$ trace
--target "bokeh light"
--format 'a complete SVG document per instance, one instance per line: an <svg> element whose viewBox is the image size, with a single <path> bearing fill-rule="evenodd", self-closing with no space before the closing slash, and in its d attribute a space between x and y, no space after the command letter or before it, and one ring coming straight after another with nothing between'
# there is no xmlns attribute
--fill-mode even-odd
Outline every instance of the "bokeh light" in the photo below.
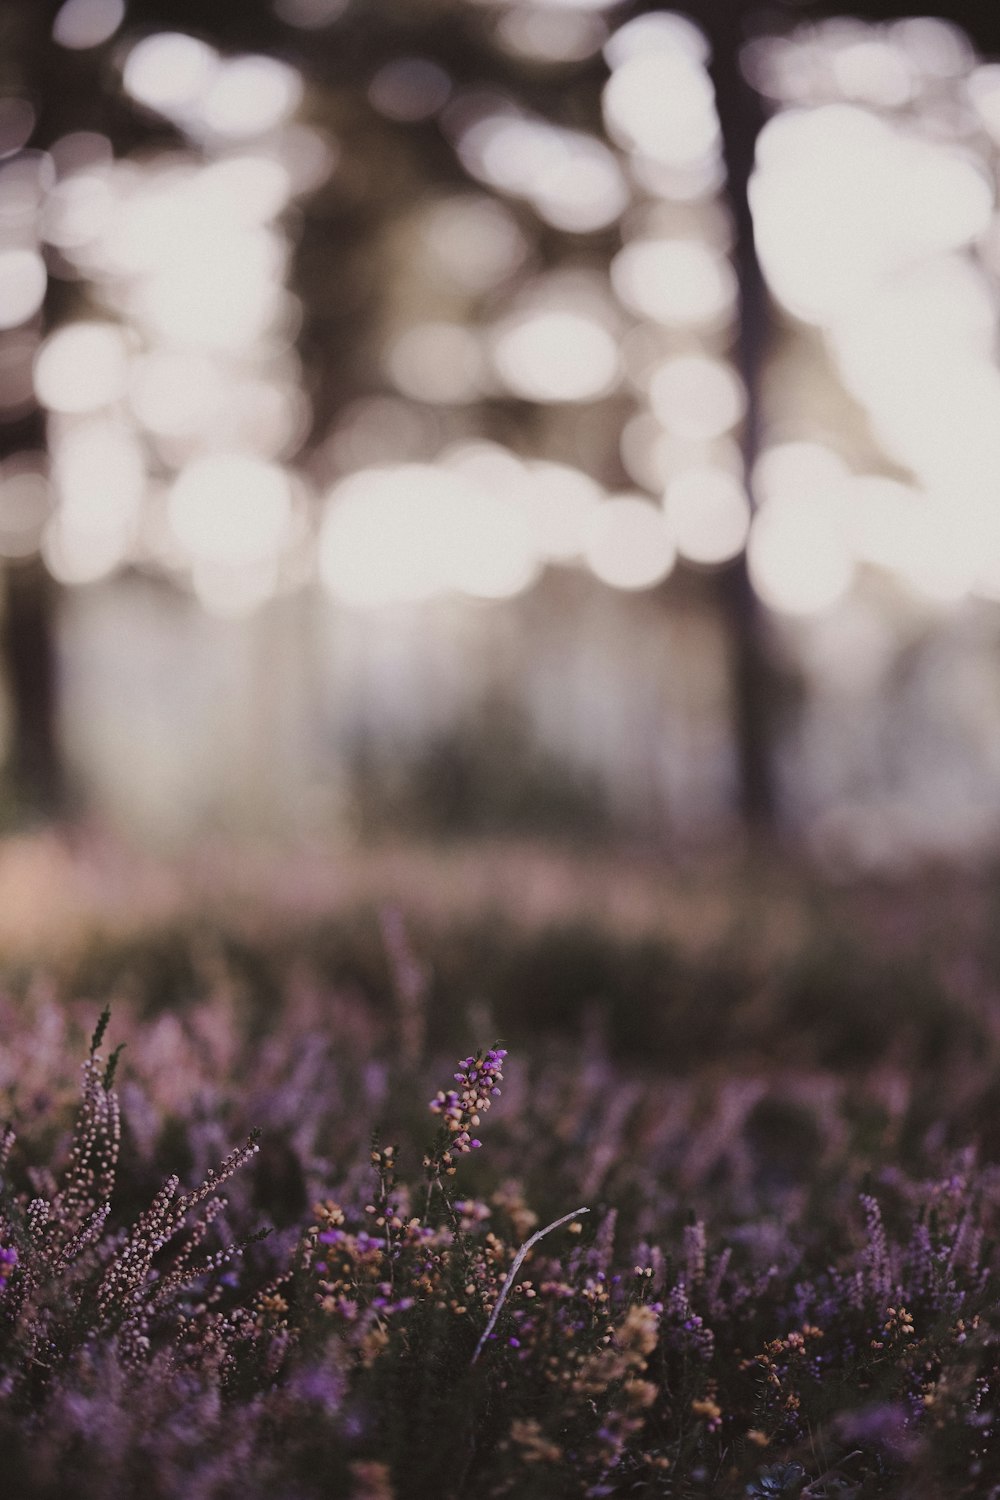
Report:
<svg viewBox="0 0 1000 1500"><path fill-rule="evenodd" d="M764 503L754 518L748 542L748 565L752 583L765 603L777 611L794 615L818 613L832 607L845 596L853 580L854 563L844 535L840 510L832 497L818 493L780 494Z"/></svg>
<svg viewBox="0 0 1000 1500"><path fill-rule="evenodd" d="M128 94L140 104L172 117L184 115L197 104L209 87L219 67L218 53L206 43L184 33L158 32L145 37L130 49L124 65L123 82Z"/></svg>
<svg viewBox="0 0 1000 1500"><path fill-rule="evenodd" d="M726 362L706 355L692 354L673 357L665 361L652 372L649 381L649 403L656 417L668 431L680 437L701 440L717 437L734 427L742 418L745 406L745 396L739 377Z"/></svg>
<svg viewBox="0 0 1000 1500"><path fill-rule="evenodd" d="M129 530L121 525L99 529L77 525L70 519L58 514L48 524L43 538L42 554L49 571L57 582L71 586L78 586L97 582L114 573L126 560L131 538Z"/></svg>
<svg viewBox="0 0 1000 1500"><path fill-rule="evenodd" d="M287 536L292 516L291 482L282 468L242 453L219 453L196 459L183 469L172 486L169 498L169 521L177 537L195 559L235 566L258 563L279 553Z"/></svg>
<svg viewBox="0 0 1000 1500"><path fill-rule="evenodd" d="M538 564L527 521L517 505L476 482L470 474L443 465L405 464L362 470L336 485L330 493L318 543L321 579L335 599L352 606L371 607L417 602L454 591L485 599L503 599L519 593L536 578Z"/></svg>
<svg viewBox="0 0 1000 1500"><path fill-rule="evenodd" d="M617 28L603 51L610 68L615 69L634 58L657 53L676 53L694 65L707 65L710 55L707 39L699 27L684 15L670 11L658 11L634 17Z"/></svg>
<svg viewBox="0 0 1000 1500"><path fill-rule="evenodd" d="M430 118L439 112L447 101L451 92L451 81L444 69L429 59L417 57L401 57L384 64L375 75L369 87L368 96L373 106L387 118L403 123L412 123Z"/></svg>
<svg viewBox="0 0 1000 1500"><path fill-rule="evenodd" d="M47 474L48 465L45 455L32 452L21 452L7 459L0 468L0 556L14 560L29 557L38 550L44 528L53 509L53 497Z"/></svg>
<svg viewBox="0 0 1000 1500"><path fill-rule="evenodd" d="M128 379L127 343L121 328L111 323L82 320L64 325L46 339L38 352L34 373L35 387L39 400L51 410L68 413L93 411L118 401L126 391Z"/></svg>
<svg viewBox="0 0 1000 1500"><path fill-rule="evenodd" d="M219 363L204 352L166 349L156 349L138 357L133 363L129 399L136 416L150 433L170 437L181 437L213 429L225 401L224 372Z"/></svg>
<svg viewBox="0 0 1000 1500"><path fill-rule="evenodd" d="M36 251L23 248L0 249L0 329L14 328L32 318L39 310L44 300L48 279L44 260Z"/></svg>
<svg viewBox="0 0 1000 1500"><path fill-rule="evenodd" d="M523 399L541 402L581 402L595 400L613 390L621 374L617 343L611 332L597 319L582 312L543 306L517 314L494 330L491 353L498 375L509 390Z"/></svg>
<svg viewBox="0 0 1000 1500"><path fill-rule="evenodd" d="M512 214L504 205L485 195L464 193L439 200L422 212L420 223L421 242L433 276L445 285L472 295L484 293L510 277L523 263L528 253L528 242Z"/></svg>
<svg viewBox="0 0 1000 1500"><path fill-rule="evenodd" d="M37 223L47 195L55 180L55 167L50 153L28 149L23 150L0 162L0 229L6 242L11 245L30 245L35 238Z"/></svg>
<svg viewBox="0 0 1000 1500"><path fill-rule="evenodd" d="M988 63L976 67L971 73L968 80L968 96L983 126L995 142L1000 143L1000 63Z"/></svg>
<svg viewBox="0 0 1000 1500"><path fill-rule="evenodd" d="M857 475L846 481L841 492L846 540L857 559L883 569L918 599L941 604L958 603L971 592L983 560L981 543L955 531L953 514L920 490L883 475Z"/></svg>
<svg viewBox="0 0 1000 1500"><path fill-rule="evenodd" d="M909 102L918 86L910 60L890 35L867 35L863 33L835 50L831 61L833 76L845 100L891 109L895 109Z"/></svg>
<svg viewBox="0 0 1000 1500"><path fill-rule="evenodd" d="M464 324L436 322L415 325L401 333L392 341L386 356L386 368L395 386L412 399L435 403L458 404L475 401L483 392L486 375L486 362L481 344L474 331Z"/></svg>
<svg viewBox="0 0 1000 1500"><path fill-rule="evenodd" d="M86 584L123 570L168 579L217 616L237 621L320 580L331 606L388 611L346 628L390 635L420 618L459 656L482 619L514 634L519 611L479 607L516 598L544 578L530 611L582 600L607 619L661 605L610 599L603 587L641 593L686 566L662 601L721 637L733 626L717 602L745 578L741 567L706 582L745 551L750 582L766 606L787 618L772 631L795 670L835 677L826 656L867 608L883 643L986 615L1000 595L1000 378L998 348L1000 64L979 59L959 29L933 17L878 24L844 16L797 25L786 15L714 69L707 35L689 15L598 0L469 0L452 11L475 44L467 59L415 12L404 30L368 52L362 0L270 0L271 31L155 28L120 0L64 0L46 22L59 68L99 79L115 107L51 120L24 81L0 102L0 409L26 426L13 445L42 446L32 392L48 425L49 466L32 454L0 467L0 554L14 560L40 554L60 582ZM748 394L736 263L755 307L752 269L728 183L715 85L737 62L767 102L750 188L755 239L770 299L760 386Z"/></svg>
<svg viewBox="0 0 1000 1500"><path fill-rule="evenodd" d="M588 13L592 12L613 11L622 4L624 0L529 0L530 4L542 11L549 10L556 12L563 10Z"/></svg>
<svg viewBox="0 0 1000 1500"><path fill-rule="evenodd" d="M431 197L409 215L414 288L382 329L381 371L390 389L348 404L325 439L323 475L369 476L360 489L333 489L323 535L355 525L354 557L364 528L352 519L361 492L395 527L423 508L430 534L451 526L450 563L435 572L415 543L409 584L385 585L391 598L517 593L543 563L585 562L603 578L646 528L653 577L666 576L675 553L703 567L726 563L747 543L751 516L736 441L747 397L720 344L737 311L729 225L716 200L721 146L706 36L688 16L661 10L615 22L615 5L534 4L503 8L490 24L497 44L546 68L583 60L602 47L610 73L601 101L609 140L531 113L512 97L458 90L433 56L406 52L377 67L364 86L374 112L403 127L438 115L463 167L488 190ZM804 443L771 444L756 467L751 573L767 601L792 612L826 608L848 588L855 564L880 570L926 598L963 597L973 575L968 521L988 535L988 503L1000 466L1000 378L993 367L998 311L985 259L995 196L981 158L969 146L915 127L907 114L928 79L960 79L975 116L989 133L1000 94L995 65L977 65L955 27L910 21L880 28L849 21L754 41L745 52L746 71L780 106L760 136L752 193L757 240L772 292L792 315L820 324L837 371L888 458L914 476L913 486L872 473L856 477L827 449ZM70 274L93 280L106 313L57 329L33 355L37 396L57 416L115 413L119 460L130 443L143 475L125 491L146 493L148 465L165 476L171 541L160 531L163 560L179 545L207 607L234 614L273 594L294 508L284 460L307 433L308 409L289 347L300 309L288 290L291 243L281 220L306 184L325 181L337 149L294 117L303 96L302 77L285 61L252 52L225 55L198 37L164 30L128 39L120 60L126 94L179 128L194 147L115 162L106 137L84 131L9 163L5 212L11 223L36 221ZM637 403L620 428L621 463L663 506L637 494L611 499L584 469L468 439L441 450L456 414L478 425L482 405L507 396L551 411L604 401L623 385ZM599 272L537 273L531 233L518 202L559 233L587 236L622 221L621 247ZM49 283L40 251L20 242L0 254L0 327L15 329L36 317ZM66 0L55 21L65 46L95 47L121 25L121 0ZM794 581L788 559L804 505L827 532L827 571L811 563ZM277 0L275 10L289 25L320 29L345 13L341 0ZM53 465L65 495L88 493L89 479L67 477L87 445L63 427ZM0 350L11 410L21 401L28 340ZM236 473L261 500L261 531L237 537ZM457 561L473 552L471 516L484 554L498 558L496 580ZM610 292L637 323L623 338ZM50 529L69 526L71 503L62 500ZM354 597L333 563L334 593ZM215 475L221 498L208 503L206 475ZM892 515L907 530L891 551ZM118 421L124 397L134 429ZM355 594L382 597L369 580Z"/></svg>
<svg viewBox="0 0 1000 1500"><path fill-rule="evenodd" d="M222 58L207 42L180 32L156 32L133 45L124 62L123 87L135 101L175 122L193 137L215 142L244 141L267 134L292 116L301 101L303 85L298 71L272 55L242 54Z"/></svg>
<svg viewBox="0 0 1000 1500"><path fill-rule="evenodd" d="M84 249L97 241L107 227L115 210L115 196L110 174L102 163L91 170L74 171L55 186L48 196L40 225L42 237L51 245L68 252Z"/></svg>
<svg viewBox="0 0 1000 1500"><path fill-rule="evenodd" d="M670 481L665 496L666 512L671 533L681 556L693 562L705 565L722 564L737 556L745 545L750 525L750 504L744 487L734 475L726 470L712 467L693 467L683 471Z"/></svg>
<svg viewBox="0 0 1000 1500"><path fill-rule="evenodd" d="M135 434L118 419L107 415L61 422L52 435L52 483L57 505L43 533L42 555L56 580L71 585L91 583L107 576L126 561L139 524L147 483L144 454Z"/></svg>
<svg viewBox="0 0 1000 1500"><path fill-rule="evenodd" d="M580 557L584 551L590 522L605 495L603 489L591 476L570 465L535 459L525 466L524 479L519 483L517 493L521 498L539 555L553 561L566 562Z"/></svg>
<svg viewBox="0 0 1000 1500"><path fill-rule="evenodd" d="M69 425L57 434L52 454L52 478L62 521L76 532L88 531L121 534L134 528L138 521L146 485L146 470L142 448L134 433L121 422L111 418L99 417Z"/></svg>
<svg viewBox="0 0 1000 1500"><path fill-rule="evenodd" d="M711 328L724 324L731 315L735 306L736 282L731 267L712 246L701 239L656 239L640 238L627 243L611 262L610 274L615 291L625 306L645 317L675 328Z"/></svg>
<svg viewBox="0 0 1000 1500"><path fill-rule="evenodd" d="M975 159L879 118L874 112L848 104L832 104L812 109L790 109L774 117L761 131L751 194L759 253L773 291L795 315L825 324L837 316L860 294L922 256L963 247L985 230L990 220L994 195L990 180Z"/></svg>
<svg viewBox="0 0 1000 1500"><path fill-rule="evenodd" d="M0 99L0 158L12 155L26 145L32 134L36 123L36 113L29 100L10 93Z"/></svg>
<svg viewBox="0 0 1000 1500"><path fill-rule="evenodd" d="M319 568L323 583L338 602L360 606L374 606L428 599L445 586L443 562L436 549L437 533L444 529L439 518L441 496L434 471L415 465L361 471L338 484L330 494L319 538Z"/></svg>
<svg viewBox="0 0 1000 1500"><path fill-rule="evenodd" d="M619 218L629 201L628 185L614 154L598 138L510 111L474 119L458 136L459 159L473 176L499 190L528 200L540 217L557 229L584 234L602 229Z"/></svg>
<svg viewBox="0 0 1000 1500"><path fill-rule="evenodd" d="M599 52L607 36L606 24L598 14L580 9L531 8L518 6L505 11L497 20L495 35L501 46L510 53L550 64L579 62Z"/></svg>
<svg viewBox="0 0 1000 1500"><path fill-rule="evenodd" d="M668 46L631 51L614 67L603 94L604 116L609 135L622 147L663 166L678 168L697 166L718 155L721 144L713 88L703 65L683 47Z"/></svg>
<svg viewBox="0 0 1000 1500"><path fill-rule="evenodd" d="M214 71L199 103L201 117L207 130L215 135L236 140L265 134L293 114L301 99L302 83L297 71L274 57L263 55L246 55L223 60Z"/></svg>
<svg viewBox="0 0 1000 1500"><path fill-rule="evenodd" d="M59 45L72 50L84 50L96 47L108 40L117 30L125 16L125 0L64 0L55 17L52 29L53 40Z"/></svg>
<svg viewBox="0 0 1000 1500"><path fill-rule="evenodd" d="M826 495L839 492L848 478L848 470L842 458L826 444L812 441L797 440L776 443L764 448L756 462L752 478L753 491L759 504L780 498L816 494Z"/></svg>
<svg viewBox="0 0 1000 1500"><path fill-rule="evenodd" d="M622 590L643 590L658 584L670 573L676 558L676 548L661 510L642 496L626 494L612 496L597 507L587 527L584 550L587 563L596 577L605 583Z"/></svg>

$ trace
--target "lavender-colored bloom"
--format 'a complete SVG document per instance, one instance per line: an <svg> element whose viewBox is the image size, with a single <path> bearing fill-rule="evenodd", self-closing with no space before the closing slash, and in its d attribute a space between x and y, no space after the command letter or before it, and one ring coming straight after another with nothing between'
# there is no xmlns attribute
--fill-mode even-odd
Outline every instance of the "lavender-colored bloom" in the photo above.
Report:
<svg viewBox="0 0 1000 1500"><path fill-rule="evenodd" d="M469 1127L478 1125L482 1114L491 1107L492 1099L499 1096L503 1077L502 1066L507 1053L505 1049L490 1049L484 1053L479 1053L460 1062L461 1071L454 1074L455 1081L460 1085L459 1089L440 1090L429 1105L431 1111L441 1116L452 1135L447 1148L463 1154L481 1146L482 1142L470 1135Z"/></svg>
<svg viewBox="0 0 1000 1500"><path fill-rule="evenodd" d="M843 1413L837 1418L835 1426L839 1437L847 1445L879 1448L897 1460L908 1458L918 1448L918 1440L911 1428L911 1419L904 1405L897 1401L870 1406L856 1412Z"/></svg>
<svg viewBox="0 0 1000 1500"><path fill-rule="evenodd" d="M341 1371L328 1365L307 1365L296 1373L291 1384L291 1389L297 1399L312 1403L332 1414L338 1413L344 1398L346 1382Z"/></svg>
<svg viewBox="0 0 1000 1500"><path fill-rule="evenodd" d="M6 1289L11 1274L18 1262L18 1253L16 1248L12 1246L0 1246L0 1293Z"/></svg>

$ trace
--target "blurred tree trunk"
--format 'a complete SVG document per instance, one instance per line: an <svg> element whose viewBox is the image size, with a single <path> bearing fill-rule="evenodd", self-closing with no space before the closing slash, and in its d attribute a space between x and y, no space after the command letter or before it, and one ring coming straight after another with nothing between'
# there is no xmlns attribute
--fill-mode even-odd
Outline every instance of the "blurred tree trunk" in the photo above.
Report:
<svg viewBox="0 0 1000 1500"><path fill-rule="evenodd" d="M63 808L65 786L58 730L56 626L58 588L38 556L9 564L5 571L0 637L0 660L9 699L11 722L6 771L17 807L33 814L55 814ZM44 451L46 438L44 414L37 407L19 421L0 424L0 461L20 451Z"/></svg>
<svg viewBox="0 0 1000 1500"><path fill-rule="evenodd" d="M57 682L55 629L55 584L38 557L7 569L2 638L2 658L12 711L11 739L6 767L18 808L34 813L55 814L64 806L64 779L57 726Z"/></svg>
<svg viewBox="0 0 1000 1500"><path fill-rule="evenodd" d="M733 354L747 393L742 446L748 490L759 449L761 430L761 383L769 331L769 300L757 256L748 190L758 132L765 119L761 102L740 71L740 51L745 39L746 8L735 0L703 0L694 14L706 32L712 49L711 69L721 130L733 235L733 259L739 290L737 342ZM773 758L775 680L767 649L766 621L748 576L745 552L719 576L722 608L728 631L733 678L732 693L741 811L749 830L764 833L774 832L778 817Z"/></svg>
<svg viewBox="0 0 1000 1500"><path fill-rule="evenodd" d="M57 723L56 608L58 589L39 557L8 564L5 571L0 629L0 664L8 696L11 724L6 770L17 809L36 814L55 814L63 808L65 788ZM18 0L4 8L0 28L0 89L31 102L39 118L29 146L43 146L76 122L75 96L61 70L63 57L50 43L50 29L57 6ZM23 451L40 452L47 448L45 415L37 405L0 424L0 462ZM50 279L47 304L58 289ZM48 308L40 320L44 327Z"/></svg>

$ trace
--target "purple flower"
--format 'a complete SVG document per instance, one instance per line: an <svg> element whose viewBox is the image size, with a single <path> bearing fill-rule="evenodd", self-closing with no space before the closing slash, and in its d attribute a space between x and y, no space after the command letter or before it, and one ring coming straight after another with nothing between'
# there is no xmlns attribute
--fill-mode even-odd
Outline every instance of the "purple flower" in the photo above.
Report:
<svg viewBox="0 0 1000 1500"><path fill-rule="evenodd" d="M499 1097L503 1062L507 1054L505 1049L491 1049L460 1061L461 1070L453 1075L459 1089L440 1090L429 1105L431 1111L441 1116L452 1136L447 1147L459 1153L466 1153L481 1146L481 1142L471 1136L469 1127L478 1125L482 1114L491 1107L492 1098Z"/></svg>
<svg viewBox="0 0 1000 1500"><path fill-rule="evenodd" d="M10 1274L18 1262L18 1252L14 1246L0 1246L0 1291L6 1290Z"/></svg>

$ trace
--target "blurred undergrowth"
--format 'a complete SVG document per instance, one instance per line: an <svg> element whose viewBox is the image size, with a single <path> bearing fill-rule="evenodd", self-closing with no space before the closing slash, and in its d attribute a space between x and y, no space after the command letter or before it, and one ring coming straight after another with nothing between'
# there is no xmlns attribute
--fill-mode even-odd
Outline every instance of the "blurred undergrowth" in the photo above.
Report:
<svg viewBox="0 0 1000 1500"><path fill-rule="evenodd" d="M538 880L515 883L521 903L415 904L291 902L295 889L227 912L192 901L130 924L81 927L45 960L9 953L0 1000L0 1114L14 1121L0 1195L0 1470L26 1499L261 1495L379 1500L406 1495L870 1496L1000 1496L994 1437L1000 1382L1000 1036L993 890L988 879L832 890L772 883L670 893L632 924L610 901L606 920ZM114 1008L107 1044L127 1046L111 1079L103 1037L95 1037L73 1126L76 1066L104 1002Z"/></svg>

